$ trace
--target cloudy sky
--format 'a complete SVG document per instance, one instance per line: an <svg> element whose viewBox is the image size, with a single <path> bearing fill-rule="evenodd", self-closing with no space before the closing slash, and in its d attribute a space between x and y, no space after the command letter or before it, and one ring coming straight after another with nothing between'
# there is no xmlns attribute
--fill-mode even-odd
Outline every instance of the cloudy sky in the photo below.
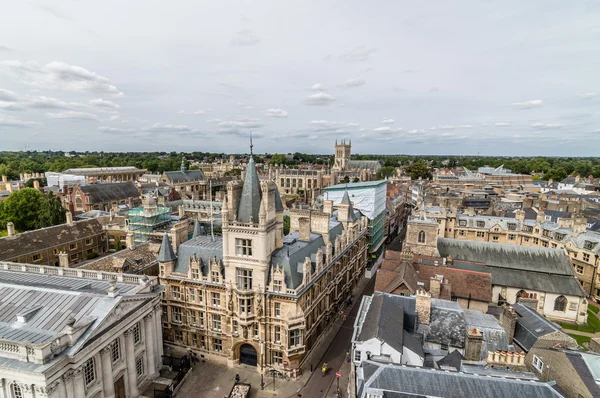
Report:
<svg viewBox="0 0 600 398"><path fill-rule="evenodd" d="M287 152L332 153L335 139L352 139L353 153L412 154L551 155L581 156L598 154L600 140L600 3L593 1L536 0L526 1L357 1L353 0L305 1L115 1L14 1L0 13L0 150L32 149L130 151L187 151L248 152L247 135L253 131L256 152Z"/></svg>

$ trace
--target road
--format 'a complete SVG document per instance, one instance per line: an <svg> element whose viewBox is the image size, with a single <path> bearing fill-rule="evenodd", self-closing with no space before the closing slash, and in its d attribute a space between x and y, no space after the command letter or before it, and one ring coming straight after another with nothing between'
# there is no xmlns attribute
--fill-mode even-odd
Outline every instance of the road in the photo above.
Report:
<svg viewBox="0 0 600 398"><path fill-rule="evenodd" d="M308 382L298 395L299 397L310 398L324 397L331 384L335 382L335 373L340 367L342 363L346 358L346 354L351 348L351 341L354 324L359 307L360 300L362 300L362 295L359 300L347 317L335 338L318 364L312 364L317 366ZM364 290L363 295L370 295L374 292L375 279L373 277ZM323 363L327 361L329 370L323 378L320 368ZM342 377L347 377L347 375L342 375ZM334 387L331 391L335 391Z"/></svg>

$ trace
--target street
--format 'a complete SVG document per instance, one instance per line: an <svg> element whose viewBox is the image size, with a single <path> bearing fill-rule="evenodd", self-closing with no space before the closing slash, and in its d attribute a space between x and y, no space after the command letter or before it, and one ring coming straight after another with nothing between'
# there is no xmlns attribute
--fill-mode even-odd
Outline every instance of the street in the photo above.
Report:
<svg viewBox="0 0 600 398"><path fill-rule="evenodd" d="M329 388L333 385L329 397L335 392L336 372L341 367L342 362L346 360L346 354L351 348L351 341L354 324L362 296L356 299L357 300L352 310L348 315L337 335L321 359L319 363L313 363L313 372L307 384L303 387L296 397L314 398L312 397L325 397ZM374 276L369 282L362 295L371 295L374 289L375 279ZM321 373L321 367L324 362L328 362L328 373L323 377ZM342 378L347 378L349 375L342 375Z"/></svg>

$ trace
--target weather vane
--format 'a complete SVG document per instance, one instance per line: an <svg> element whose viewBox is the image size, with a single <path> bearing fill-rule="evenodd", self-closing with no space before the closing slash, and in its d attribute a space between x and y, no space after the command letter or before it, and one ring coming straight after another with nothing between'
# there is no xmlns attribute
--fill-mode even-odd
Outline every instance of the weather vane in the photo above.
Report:
<svg viewBox="0 0 600 398"><path fill-rule="evenodd" d="M252 138L252 134L250 131L250 155L253 156L253 147Z"/></svg>

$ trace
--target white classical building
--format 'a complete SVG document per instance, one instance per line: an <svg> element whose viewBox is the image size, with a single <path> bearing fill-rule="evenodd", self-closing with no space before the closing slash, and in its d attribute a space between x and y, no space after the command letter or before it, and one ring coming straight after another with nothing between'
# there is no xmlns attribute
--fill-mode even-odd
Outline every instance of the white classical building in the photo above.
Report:
<svg viewBox="0 0 600 398"><path fill-rule="evenodd" d="M5 262L0 262L0 369L0 398L35 398L39 397L62 398L112 398L137 397L147 384L158 375L161 365L162 343L160 294L162 288L154 277Z"/></svg>

